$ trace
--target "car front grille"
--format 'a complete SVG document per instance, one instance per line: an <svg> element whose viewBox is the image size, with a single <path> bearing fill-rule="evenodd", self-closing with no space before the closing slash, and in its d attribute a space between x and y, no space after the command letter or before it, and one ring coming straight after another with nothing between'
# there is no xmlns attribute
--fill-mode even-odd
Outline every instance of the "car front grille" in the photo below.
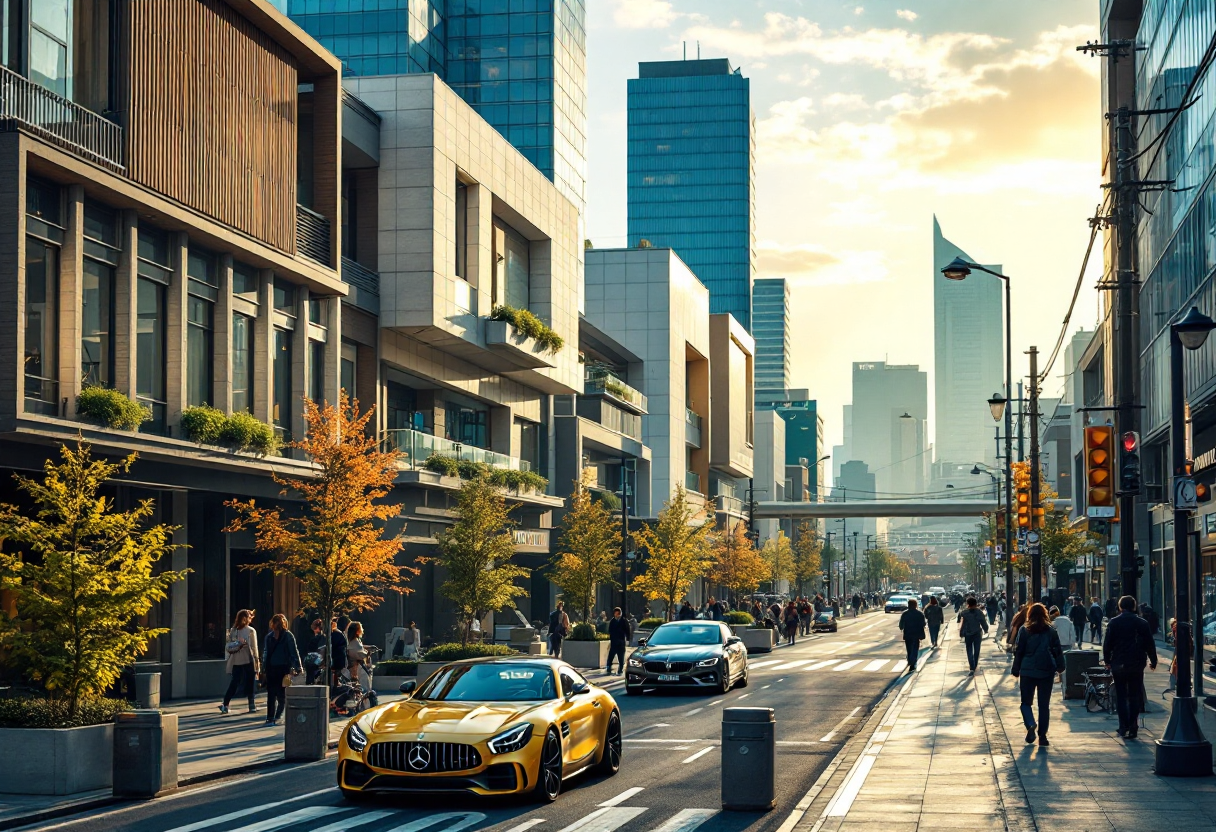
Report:
<svg viewBox="0 0 1216 832"><path fill-rule="evenodd" d="M684 673L690 671L693 665L692 662L679 661L675 662L655 661L646 661L645 666L646 672L663 674L672 673Z"/></svg>
<svg viewBox="0 0 1216 832"><path fill-rule="evenodd" d="M436 742L376 742L369 748L367 760L369 765L376 768L419 774L455 772L478 768L482 762L480 755L475 747L467 744Z"/></svg>

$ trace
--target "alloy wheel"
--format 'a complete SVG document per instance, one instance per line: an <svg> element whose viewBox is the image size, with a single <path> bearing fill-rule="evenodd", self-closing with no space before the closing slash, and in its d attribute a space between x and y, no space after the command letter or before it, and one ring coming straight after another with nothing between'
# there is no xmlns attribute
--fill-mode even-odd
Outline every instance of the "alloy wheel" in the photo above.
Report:
<svg viewBox="0 0 1216 832"><path fill-rule="evenodd" d="M539 779L536 790L544 802L554 802L560 794L562 782L562 749L560 739L554 729L549 730L542 751Z"/></svg>
<svg viewBox="0 0 1216 832"><path fill-rule="evenodd" d="M616 774L620 767L623 745L621 725L618 714L614 711L610 716L605 734L603 756L598 768L601 773L608 776Z"/></svg>

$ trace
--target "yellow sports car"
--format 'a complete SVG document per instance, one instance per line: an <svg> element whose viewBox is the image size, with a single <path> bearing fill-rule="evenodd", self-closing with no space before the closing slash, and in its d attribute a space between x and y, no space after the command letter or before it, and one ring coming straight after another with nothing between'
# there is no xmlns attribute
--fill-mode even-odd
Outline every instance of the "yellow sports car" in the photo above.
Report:
<svg viewBox="0 0 1216 832"><path fill-rule="evenodd" d="M544 803L557 799L565 779L590 768L611 776L620 768L623 730L617 705L609 692L590 683L576 669L559 660L530 656L461 660L442 667L415 689L410 681L401 686L408 698L369 709L351 720L341 735L338 747L338 784L345 797L353 799L375 792L470 792L482 795L530 794Z"/></svg>

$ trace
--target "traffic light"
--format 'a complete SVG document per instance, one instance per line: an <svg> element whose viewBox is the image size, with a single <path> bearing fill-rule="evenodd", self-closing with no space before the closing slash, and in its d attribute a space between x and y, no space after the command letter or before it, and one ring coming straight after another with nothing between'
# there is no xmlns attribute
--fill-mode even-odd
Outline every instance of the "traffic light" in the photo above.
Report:
<svg viewBox="0 0 1216 832"><path fill-rule="evenodd" d="M1029 465L1025 463L1015 463L1014 470L1015 505L1017 517L1017 527L1021 530L1029 530L1032 526L1032 522Z"/></svg>
<svg viewBox="0 0 1216 832"><path fill-rule="evenodd" d="M1090 517L1112 517L1116 515L1113 473L1113 429L1109 425L1086 427L1084 433L1085 466L1086 480L1086 514Z"/></svg>
<svg viewBox="0 0 1216 832"><path fill-rule="evenodd" d="M1211 501L1212 497L1212 487L1204 483L1195 483L1196 495L1196 502L1201 504Z"/></svg>
<svg viewBox="0 0 1216 832"><path fill-rule="evenodd" d="M1139 450L1139 436L1137 432L1129 431L1122 434L1121 441L1121 452L1120 468L1121 480L1120 491L1127 494L1139 494L1141 487L1141 470Z"/></svg>

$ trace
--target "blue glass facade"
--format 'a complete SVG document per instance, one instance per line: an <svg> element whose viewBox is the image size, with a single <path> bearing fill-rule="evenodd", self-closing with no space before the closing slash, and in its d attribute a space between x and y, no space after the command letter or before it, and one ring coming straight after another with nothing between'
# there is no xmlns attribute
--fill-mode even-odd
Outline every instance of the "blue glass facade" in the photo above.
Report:
<svg viewBox="0 0 1216 832"><path fill-rule="evenodd" d="M755 257L754 222L754 130L749 82L724 59L706 60L640 63L639 78L628 80L628 236L630 247L645 239L655 246L673 248L710 291L711 313L730 313L748 329L752 329L751 307Z"/></svg>
<svg viewBox="0 0 1216 832"><path fill-rule="evenodd" d="M346 72L357 75L386 75L435 72L542 172L582 211L585 204L586 154L586 48L584 0L287 0L289 14L302 28L342 59Z"/></svg>
<svg viewBox="0 0 1216 832"><path fill-rule="evenodd" d="M819 478L825 471L818 461L825 454L824 421L817 411L817 400L793 400L786 395L804 395L809 391L803 390L784 391L780 396L757 396L756 410L775 410L785 423L785 465L798 465L803 458L809 466L810 486L812 502L820 498L815 495L826 496L826 490L821 494L820 489L828 485Z"/></svg>
<svg viewBox="0 0 1216 832"><path fill-rule="evenodd" d="M758 399L765 390L782 393L790 386L790 363L791 350L789 326L789 289L787 281L781 277L755 280L753 288L753 323L752 333L755 339L755 385Z"/></svg>

